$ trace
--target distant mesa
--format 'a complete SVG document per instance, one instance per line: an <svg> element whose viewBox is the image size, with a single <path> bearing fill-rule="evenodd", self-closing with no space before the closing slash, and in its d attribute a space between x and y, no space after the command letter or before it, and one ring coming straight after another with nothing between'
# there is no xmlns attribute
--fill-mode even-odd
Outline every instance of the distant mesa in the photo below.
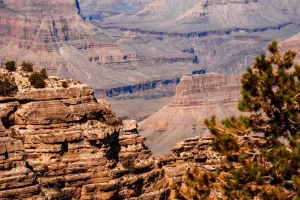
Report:
<svg viewBox="0 0 300 200"><path fill-rule="evenodd" d="M176 88L176 93L171 103L160 110L140 123L139 124L139 129L142 135L147 138L146 143L153 152L153 155L162 155L170 152L172 147L177 143L181 141L185 138L199 136L206 136L211 135L204 124L204 120L214 115L216 116L218 120L231 116L237 116L241 114L237 108L237 104L241 97L240 91L241 89L240 76L227 76L215 73L207 73L205 74L198 74L191 76L186 76L182 77L180 82Z"/></svg>

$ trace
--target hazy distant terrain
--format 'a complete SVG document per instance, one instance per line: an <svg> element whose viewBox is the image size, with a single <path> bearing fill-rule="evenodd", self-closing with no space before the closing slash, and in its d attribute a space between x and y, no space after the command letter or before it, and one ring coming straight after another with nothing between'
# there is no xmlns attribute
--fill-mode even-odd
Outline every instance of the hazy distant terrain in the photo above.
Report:
<svg viewBox="0 0 300 200"><path fill-rule="evenodd" d="M183 1L179 0L155 0L135 13L124 13L103 20L103 25L130 28L135 28L143 30L160 31L182 33L189 33L197 31L217 30L238 31L258 31L259 28L268 28L282 26L293 23L295 24L299 23L300 6L298 0L246 0L223 0L219 1L193 0L187 0Z"/></svg>
<svg viewBox="0 0 300 200"><path fill-rule="evenodd" d="M255 57L265 51L266 46L272 38L281 41L296 35L300 30L299 25L300 7L297 0L252 0L243 1L239 0L225 1L187 0L183 1L173 0L68 0L41 1L34 0L4 0L4 4L0 4L0 64L8 60L15 60L20 64L23 60L33 62L36 69L46 68L49 74L70 78L89 84L95 89L98 98L105 98L109 91L114 91L114 100L124 99L124 95L137 99L148 99L174 95L175 85L171 80L177 79L184 75L191 75L193 71L203 69L209 72L218 72L230 75L242 73L246 67L252 64ZM156 82L162 83L157 87Z"/></svg>

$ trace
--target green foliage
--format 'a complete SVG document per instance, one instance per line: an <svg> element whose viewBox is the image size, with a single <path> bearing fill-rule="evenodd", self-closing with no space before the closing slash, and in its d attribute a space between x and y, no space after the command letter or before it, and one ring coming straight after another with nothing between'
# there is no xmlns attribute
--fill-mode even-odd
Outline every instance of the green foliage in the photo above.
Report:
<svg viewBox="0 0 300 200"><path fill-rule="evenodd" d="M10 62L6 62L5 65L6 69L9 71L16 71L15 61L8 61Z"/></svg>
<svg viewBox="0 0 300 200"><path fill-rule="evenodd" d="M18 88L15 82L15 79L10 77L8 74L4 74L0 75L0 96L13 96L18 90Z"/></svg>
<svg viewBox="0 0 300 200"><path fill-rule="evenodd" d="M193 169L189 169L187 173L187 177L185 183L188 186L189 190L187 194L187 196L191 199L206 199L206 198L209 194L211 190L211 188L216 181L215 175L213 173L209 172L202 172L200 171L196 168L191 168Z"/></svg>
<svg viewBox="0 0 300 200"><path fill-rule="evenodd" d="M31 84L34 88L44 88L46 86L45 79L47 78L47 74L44 73L46 72L42 72L43 71L39 72L34 72L30 75L29 80Z"/></svg>
<svg viewBox="0 0 300 200"><path fill-rule="evenodd" d="M43 77L45 79L49 78L48 77L46 69L43 68L40 72L40 73Z"/></svg>
<svg viewBox="0 0 300 200"><path fill-rule="evenodd" d="M257 57L253 67L248 67L246 72L242 78L242 99L237 106L242 111L250 112L250 116L242 116L238 118L232 117L222 120L221 124L216 122L214 115L210 120L206 119L205 124L214 136L212 143L212 149L226 156L230 162L228 167L223 167L213 174L222 186L212 188L212 182L207 183L211 190L222 192L223 197L227 199L299 199L300 193L300 101L300 65L294 64L295 52L289 51L281 55L277 47L277 43L273 41L268 48L270 52L270 56L268 59L265 53ZM189 178L186 185L192 188L199 180L203 175L203 171ZM194 195L197 196L201 194L195 192ZM282 140L286 141L285 145Z"/></svg>
<svg viewBox="0 0 300 200"><path fill-rule="evenodd" d="M21 67L22 71L29 72L33 72L33 63L29 62L27 62L23 61L22 66L21 64L22 68Z"/></svg>
<svg viewBox="0 0 300 200"><path fill-rule="evenodd" d="M251 125L255 131L264 131L266 135L273 134L276 136L282 136L295 135L299 129L299 107L300 95L299 97L300 90L299 81L300 69L298 65L294 65L295 52L289 51L282 56L277 48L277 44L274 40L268 47L271 54L270 58L266 58L265 53L256 58L253 68L249 67L243 76L242 81L243 86L242 89L243 99L239 104L238 108L243 111L250 111L254 113L250 116Z"/></svg>

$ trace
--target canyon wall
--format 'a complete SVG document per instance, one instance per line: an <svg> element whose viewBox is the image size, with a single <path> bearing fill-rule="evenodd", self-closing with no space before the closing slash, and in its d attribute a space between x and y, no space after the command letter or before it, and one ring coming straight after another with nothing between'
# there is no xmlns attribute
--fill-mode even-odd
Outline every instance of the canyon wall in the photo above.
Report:
<svg viewBox="0 0 300 200"><path fill-rule="evenodd" d="M13 97L0 97L0 178L0 199L24 199L28 198L51 199L122 199L135 197L139 199L152 198L158 199L166 197L169 193L168 183L163 180L163 169L155 168L154 161L150 158L151 152L144 144L144 139L137 131L136 122L131 120L123 121L117 119L111 110L108 103L103 100L97 101L93 95L93 91L89 86L69 80L63 80L57 77L49 77L46 81L47 86L43 89L36 89L31 87L27 78L30 73L19 71L10 73L0 68L0 74L7 74L15 79L19 90ZM67 82L67 88L62 87L62 82Z"/></svg>
<svg viewBox="0 0 300 200"><path fill-rule="evenodd" d="M205 119L215 115L219 120L230 116L238 116L240 113L237 108L237 104L241 96L240 91L241 89L240 76L227 76L215 73L208 73L199 75L187 76L182 77L180 82L177 86L175 95L173 98L171 103L160 110L140 123L139 124L139 129L142 136L147 138L146 143L153 152L153 155L161 155L169 152L174 145L186 138L197 136L206 136L211 135L204 124Z"/></svg>
<svg viewBox="0 0 300 200"><path fill-rule="evenodd" d="M35 69L40 69L45 68L49 74L77 80L88 84L97 89L107 89L149 81L162 78L162 74L156 71L157 68L161 68L165 71L169 70L170 65L174 66L171 78L180 76L184 73L188 73L198 68L196 65L191 67L193 69L182 69L181 64L191 64L196 63L197 57L191 53L183 52L181 48L173 49L169 50L167 43L159 47L152 47L156 45L156 39L150 38L155 42L150 42L149 38L140 37L130 31L122 33L106 31L82 19L79 8L80 6L79 2L71 0L41 1L32 0L26 1L7 0L0 3L0 65L4 65L8 60L13 60L20 64L24 61L29 61L33 63Z"/></svg>
<svg viewBox="0 0 300 200"><path fill-rule="evenodd" d="M251 64L254 57L261 53L270 40L274 37L284 39L299 32L296 18L298 11L295 0L286 0L281 3L274 0L268 5L265 0L259 1L231 1L227 2L219 1L200 2L192 0L181 2L167 0L161 1L131 1L57 0L53 1L23 0L6 0L0 3L0 65L4 65L5 61L14 60L18 63L25 61L33 62L35 70L45 68L49 74L77 80L90 85L97 91L110 90L117 93L115 89L130 86L140 85L146 82L152 82L159 80L175 79L184 75L191 74L192 71L205 68L208 72L218 72L226 74L238 74L244 71L245 67ZM105 15L107 19L89 19L90 15ZM269 10L261 15L257 14L268 6ZM240 17L244 10L247 17ZM214 24L225 25L216 28ZM169 90L167 85L164 90ZM240 9L234 9L236 5Z"/></svg>

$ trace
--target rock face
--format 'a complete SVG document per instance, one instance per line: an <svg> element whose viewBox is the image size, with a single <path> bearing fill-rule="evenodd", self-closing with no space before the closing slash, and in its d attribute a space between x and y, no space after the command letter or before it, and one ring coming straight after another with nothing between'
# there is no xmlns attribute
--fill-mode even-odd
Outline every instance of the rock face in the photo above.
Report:
<svg viewBox="0 0 300 200"><path fill-rule="evenodd" d="M240 98L240 89L241 91L240 77L231 76L225 76L221 74L211 73L209 74L205 74L189 76L183 76L176 89L176 93L171 103L163 108L159 111L145 120L139 123L139 129L142 135L148 139L146 143L153 152L153 155L156 155L168 153L176 143L181 141L185 138L197 136L207 136L209 133L204 124L204 120L214 115L219 119L222 119L233 115L236 116L240 114L237 108L237 103Z"/></svg>
<svg viewBox="0 0 300 200"><path fill-rule="evenodd" d="M164 183L162 169L154 168L154 161L150 158L151 152L144 146L144 139L137 131L136 122L132 120L122 121L117 119L110 109L109 104L103 100L97 101L93 95L93 91L89 86L70 81L67 88L63 88L59 82L64 81L56 77L49 77L46 89L35 89L27 85L27 75L19 72L13 72L9 75L14 76L19 88L18 93L11 97L0 97L0 180L0 199L24 199L28 198L51 199L122 199L134 197L146 197L158 199L168 194L169 189L167 183ZM4 69L0 73L7 73Z"/></svg>
<svg viewBox="0 0 300 200"><path fill-rule="evenodd" d="M237 102L239 99L239 95L241 87L240 84L240 77L236 76L225 76L221 74L214 74L213 73L205 75L183 76L180 81L180 83L176 89L176 93L171 104L172 107L205 105L226 103Z"/></svg>
<svg viewBox="0 0 300 200"><path fill-rule="evenodd" d="M101 63L106 63L108 58L117 60L117 57L122 57L123 53L120 52L115 44L109 43L105 34L94 28L91 24L85 23L78 14L78 10L76 7L75 1L71 0L65 1L60 0L50 1L34 1L36 0L25 1L5 0L4 4L0 3L0 49L1 55L0 62L2 63L8 60L14 60L19 64L24 61L29 61L34 63L35 69L46 68L49 74L56 75L62 75L68 78L74 78L81 76L81 81L87 83L94 85L97 80L90 78L90 74L97 69L91 65L89 70L83 70L90 62L89 60L91 57ZM77 52L77 59L82 60L81 65L81 71L77 70L78 64L73 66L77 61L69 57L73 50L73 57ZM103 50L107 51L106 55L100 54ZM80 49L84 51L85 55L79 53ZM112 83L112 81L106 78L108 82ZM98 79L103 79L100 75Z"/></svg>

